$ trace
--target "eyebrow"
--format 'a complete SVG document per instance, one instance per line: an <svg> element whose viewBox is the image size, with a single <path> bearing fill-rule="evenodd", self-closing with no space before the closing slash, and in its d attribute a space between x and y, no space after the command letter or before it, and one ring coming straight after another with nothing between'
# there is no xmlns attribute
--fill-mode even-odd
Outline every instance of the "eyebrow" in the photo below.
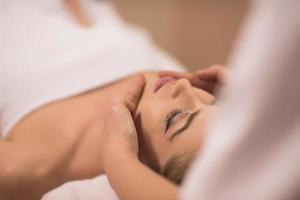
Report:
<svg viewBox="0 0 300 200"><path fill-rule="evenodd" d="M185 124L180 128L173 133L170 139L171 141L177 136L182 133L189 128L196 117L197 115L201 113L201 110L198 110L189 115L188 119L187 119Z"/></svg>

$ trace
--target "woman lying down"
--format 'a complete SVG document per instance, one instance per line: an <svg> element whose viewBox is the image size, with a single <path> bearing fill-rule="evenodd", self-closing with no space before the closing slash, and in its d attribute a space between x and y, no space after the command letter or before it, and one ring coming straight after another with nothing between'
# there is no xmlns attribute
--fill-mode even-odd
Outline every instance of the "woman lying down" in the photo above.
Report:
<svg viewBox="0 0 300 200"><path fill-rule="evenodd" d="M91 178L106 173L114 187L113 176L123 171L114 171L120 161L125 168L128 159L124 157L121 143L112 141L110 132L121 125L116 122L110 129L106 127L114 121L106 119L115 111L111 107L114 101L123 101L134 115L139 141L133 152L137 153L139 149L139 159L151 168L150 172L162 174L175 183L179 183L184 175L195 152L200 146L207 118L213 108L212 103L213 97L206 92L193 88L187 80L183 79L166 78L158 80L158 76L154 74L146 74L146 83L139 77L128 77L105 86L101 83L112 81L111 77L120 77L120 74L129 74L145 68L153 69L157 66L168 65L161 60L168 60L139 31L124 24L115 14L110 4L102 3L98 5L95 14L95 22L88 30L76 25L68 16L62 1L41 2L29 1L25 4L21 4L17 1L7 1L1 13L8 22L1 25L1 31L5 36L5 40L1 41L0 95L0 199L39 199L47 192L69 181ZM139 99L142 88L145 88L138 105L133 99ZM115 131L114 136L127 136L119 131ZM16 23L8 23L10 19L14 19ZM107 13L99 18L97 14ZM118 186L113 188L118 191ZM131 141L132 138L124 138ZM125 160L113 158L124 158ZM26 28L30 24L30 29Z"/></svg>
<svg viewBox="0 0 300 200"><path fill-rule="evenodd" d="M103 128L107 126L104 122L108 123L105 113L113 101L124 101L134 114L135 124L137 128L139 149L134 149L139 155L140 160L152 169L176 184L180 183L202 141L206 122L214 108L214 97L204 90L193 87L187 79L183 78L177 79L170 76L160 78L154 73L146 73L145 78L145 86L140 76L132 76L103 87L98 88L72 97L53 102L35 109L13 127L6 139L1 141L0 146L1 160L0 199L40 199L43 194L56 187L68 181L90 178L100 174L110 172L108 166L114 166L114 159L122 155L122 149ZM143 92L137 107L133 105L137 102L131 98L136 99L144 86Z"/></svg>

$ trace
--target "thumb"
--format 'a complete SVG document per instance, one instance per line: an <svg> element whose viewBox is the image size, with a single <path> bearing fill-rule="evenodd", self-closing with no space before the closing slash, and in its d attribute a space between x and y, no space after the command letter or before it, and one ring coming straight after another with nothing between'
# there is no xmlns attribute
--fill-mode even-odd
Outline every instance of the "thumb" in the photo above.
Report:
<svg viewBox="0 0 300 200"><path fill-rule="evenodd" d="M200 78L204 80L215 80L217 79L218 67L219 66L214 65L213 66L206 68L198 70L197 70L195 74Z"/></svg>
<svg viewBox="0 0 300 200"><path fill-rule="evenodd" d="M159 73L159 77L171 76L172 77L176 79L184 78L189 79L191 78L192 74L188 72L184 72L168 71L160 71Z"/></svg>
<svg viewBox="0 0 300 200"><path fill-rule="evenodd" d="M196 74L204 80L211 81L219 81L223 82L225 78L226 67L217 64L210 67L196 71Z"/></svg>
<svg viewBox="0 0 300 200"><path fill-rule="evenodd" d="M137 75L133 77L129 82L126 89L127 91L127 93L125 93L125 104L128 109L131 113L135 111L136 108L142 94L144 86L145 86L145 79L143 75Z"/></svg>

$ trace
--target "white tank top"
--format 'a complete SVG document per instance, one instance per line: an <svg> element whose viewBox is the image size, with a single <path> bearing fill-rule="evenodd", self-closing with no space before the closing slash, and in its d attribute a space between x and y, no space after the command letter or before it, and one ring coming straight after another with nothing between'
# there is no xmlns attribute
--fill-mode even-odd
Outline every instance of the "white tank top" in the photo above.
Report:
<svg viewBox="0 0 300 200"><path fill-rule="evenodd" d="M139 71L166 69L181 69L178 64L153 45L146 33L124 23L118 16L109 2L83 1L85 7L96 24L90 29L84 29L77 25L60 0L0 0L0 137L5 137L16 123L29 113L43 105L64 98L98 87L109 82Z"/></svg>

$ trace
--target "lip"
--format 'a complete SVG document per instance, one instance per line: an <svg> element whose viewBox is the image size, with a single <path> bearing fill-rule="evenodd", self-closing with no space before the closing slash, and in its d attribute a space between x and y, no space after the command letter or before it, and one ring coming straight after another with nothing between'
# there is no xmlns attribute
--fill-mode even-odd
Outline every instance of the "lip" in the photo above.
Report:
<svg viewBox="0 0 300 200"><path fill-rule="evenodd" d="M154 86L154 92L156 92L166 84L172 81L175 81L176 79L172 77L168 76L164 77L163 77L157 80Z"/></svg>

